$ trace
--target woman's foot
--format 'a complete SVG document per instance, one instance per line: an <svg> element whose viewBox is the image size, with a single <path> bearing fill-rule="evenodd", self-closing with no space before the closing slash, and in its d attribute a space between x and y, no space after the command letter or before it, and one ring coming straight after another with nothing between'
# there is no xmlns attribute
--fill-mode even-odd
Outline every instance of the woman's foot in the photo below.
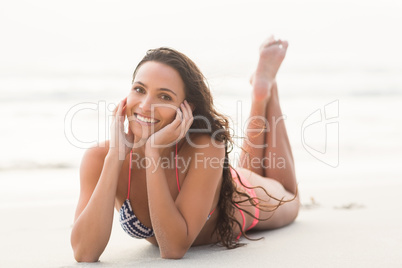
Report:
<svg viewBox="0 0 402 268"><path fill-rule="evenodd" d="M272 36L263 42L260 48L260 55L258 64L257 68L255 72L251 77L250 82L253 87L253 101L263 101L267 102L270 99L272 86L274 84L276 75L281 64L286 54L288 43L287 41L275 40Z"/></svg>

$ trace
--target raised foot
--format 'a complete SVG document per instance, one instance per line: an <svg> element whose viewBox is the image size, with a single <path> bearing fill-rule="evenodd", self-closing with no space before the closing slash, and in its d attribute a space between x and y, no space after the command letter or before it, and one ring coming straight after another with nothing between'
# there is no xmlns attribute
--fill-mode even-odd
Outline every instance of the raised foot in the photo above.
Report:
<svg viewBox="0 0 402 268"><path fill-rule="evenodd" d="M288 42L280 40L281 39L275 40L272 36L263 42L260 48L259 60L256 71L251 77L250 82L253 87L253 97L254 101L268 101L271 95L272 86L275 82L276 75L282 62L285 57L288 45Z"/></svg>

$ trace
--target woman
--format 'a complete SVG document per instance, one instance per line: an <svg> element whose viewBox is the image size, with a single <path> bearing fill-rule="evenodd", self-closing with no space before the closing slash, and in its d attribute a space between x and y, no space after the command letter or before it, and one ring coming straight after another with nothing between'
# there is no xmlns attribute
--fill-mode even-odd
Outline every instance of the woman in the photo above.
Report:
<svg viewBox="0 0 402 268"><path fill-rule="evenodd" d="M115 109L113 122L110 129L111 139L100 146L88 150L83 158L80 170L81 189L71 236L71 242L76 260L88 262L97 261L107 245L111 232L114 207L120 212L120 221L124 230L131 236L145 239L159 247L162 258L182 258L192 245L220 243L230 249L241 245L238 240L248 230L264 230L276 228L289 224L298 216L299 204L293 158L280 108L275 77L286 53L288 43L271 37L262 44L257 68L250 81L252 85L252 104L248 128L238 169L234 170L228 163L228 154L233 146L227 119L214 109L212 98L203 75L191 60L179 52L165 48L150 50L136 68L130 93ZM280 165L272 166L266 162L273 156L281 160ZM128 130L125 134L123 123L127 116L129 123Z"/></svg>

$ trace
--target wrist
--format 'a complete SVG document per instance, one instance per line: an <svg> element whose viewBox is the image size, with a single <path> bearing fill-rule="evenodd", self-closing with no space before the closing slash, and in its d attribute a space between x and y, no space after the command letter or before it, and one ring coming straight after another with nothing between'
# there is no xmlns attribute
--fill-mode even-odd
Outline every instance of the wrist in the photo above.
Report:
<svg viewBox="0 0 402 268"><path fill-rule="evenodd" d="M160 156L160 149L158 147L154 146L152 146L150 142L146 144L145 149L145 156L150 157L155 157Z"/></svg>
<svg viewBox="0 0 402 268"><path fill-rule="evenodd" d="M126 155L125 153L118 150L113 149L109 149L109 150L106 156L105 160L111 161L112 162L116 162L122 165L126 157Z"/></svg>

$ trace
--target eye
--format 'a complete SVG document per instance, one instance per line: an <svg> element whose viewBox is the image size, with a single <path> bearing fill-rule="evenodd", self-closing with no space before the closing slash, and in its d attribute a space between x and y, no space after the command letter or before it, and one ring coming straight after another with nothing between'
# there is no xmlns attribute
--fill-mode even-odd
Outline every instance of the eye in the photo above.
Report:
<svg viewBox="0 0 402 268"><path fill-rule="evenodd" d="M168 95L164 94L160 97L164 100L165 100L169 101L173 99Z"/></svg>
<svg viewBox="0 0 402 268"><path fill-rule="evenodd" d="M138 93L143 93L146 91L141 87L137 87L139 86L135 87L134 86L133 90Z"/></svg>

